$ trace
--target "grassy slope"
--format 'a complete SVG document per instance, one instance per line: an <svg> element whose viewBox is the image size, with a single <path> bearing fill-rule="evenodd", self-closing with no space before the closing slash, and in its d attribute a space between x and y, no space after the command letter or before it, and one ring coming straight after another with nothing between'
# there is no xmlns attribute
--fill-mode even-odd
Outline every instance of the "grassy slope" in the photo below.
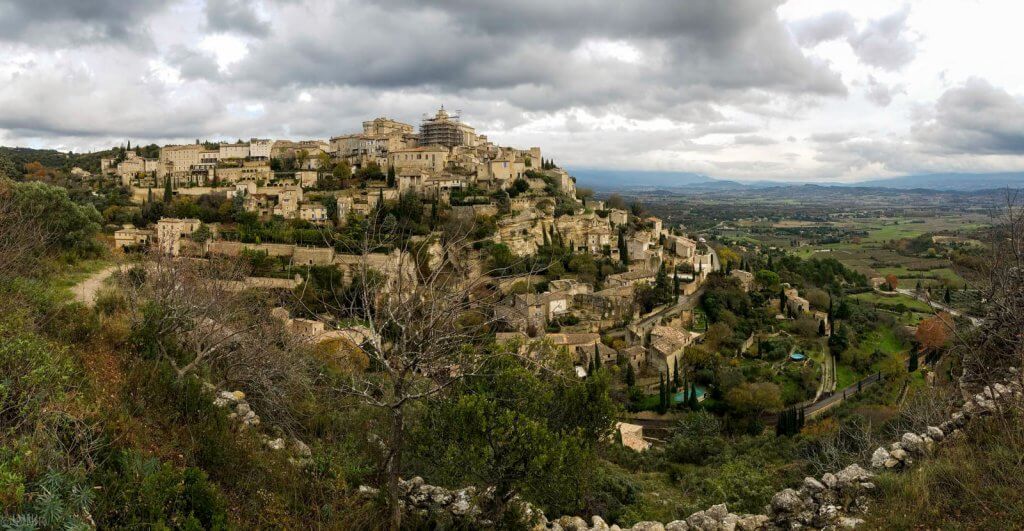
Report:
<svg viewBox="0 0 1024 531"><path fill-rule="evenodd" d="M884 474L877 478L878 497L867 520L867 527L873 529L1004 529L1019 528L1024 519L1024 440L1024 427L1019 413L1008 419L989 419L977 421L968 427L965 438L940 445L936 456L922 462L910 472L902 474Z"/></svg>

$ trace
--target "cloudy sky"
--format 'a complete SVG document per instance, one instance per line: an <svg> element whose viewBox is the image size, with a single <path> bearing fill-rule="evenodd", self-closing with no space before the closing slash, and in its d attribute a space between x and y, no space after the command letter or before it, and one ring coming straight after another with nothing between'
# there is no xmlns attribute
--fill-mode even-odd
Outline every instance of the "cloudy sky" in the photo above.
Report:
<svg viewBox="0 0 1024 531"><path fill-rule="evenodd" d="M692 171L733 179L850 180L925 172L1024 170L1024 74L1019 54L1024 47L1024 2L1009 0L836 1L832 0L495 0L340 0L0 0L0 144L82 151L119 144L248 138L323 138L358 130L361 120L384 115L414 123L443 104L502 145L539 146L563 165L571 167Z"/></svg>

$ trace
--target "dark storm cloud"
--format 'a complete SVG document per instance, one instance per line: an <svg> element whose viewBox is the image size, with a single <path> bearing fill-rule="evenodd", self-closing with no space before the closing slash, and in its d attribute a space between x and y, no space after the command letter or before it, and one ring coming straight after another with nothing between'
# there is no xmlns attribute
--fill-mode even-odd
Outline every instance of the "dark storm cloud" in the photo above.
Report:
<svg viewBox="0 0 1024 531"><path fill-rule="evenodd" d="M680 120L706 120L716 112L707 108L694 115L694 102L727 103L744 100L753 90L776 95L845 95L845 86L829 66L806 57L776 16L777 1L751 0L726 3L709 0L682 2L639 1L627 3L563 2L537 1L480 3L454 0L426 4L404 0L387 0L374 5L350 2L278 5L274 34L253 46L250 55L234 69L236 79L265 86L354 86L390 90L431 88L449 93L504 100L525 111L551 112L574 107L616 112L636 117L661 114Z"/></svg>
<svg viewBox="0 0 1024 531"><path fill-rule="evenodd" d="M232 32L259 37L267 34L270 27L269 22L260 18L255 11L253 2L245 0L207 0L205 10L208 29L214 32Z"/></svg>
<svg viewBox="0 0 1024 531"><path fill-rule="evenodd" d="M1002 89L993 86L983 79L969 79L963 86L947 90L937 101L933 119L914 127L914 136L929 148L949 153L1000 154L1023 155L1024 148L1024 101Z"/></svg>
<svg viewBox="0 0 1024 531"><path fill-rule="evenodd" d="M77 44L120 42L136 45L148 44L148 29L145 23L146 17L163 7L164 2L156 0L0 0L0 40L47 47Z"/></svg>

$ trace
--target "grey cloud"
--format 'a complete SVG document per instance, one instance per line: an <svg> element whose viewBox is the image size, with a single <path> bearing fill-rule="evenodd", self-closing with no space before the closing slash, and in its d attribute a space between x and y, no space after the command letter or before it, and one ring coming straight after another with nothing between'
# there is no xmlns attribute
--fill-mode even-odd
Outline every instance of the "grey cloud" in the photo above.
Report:
<svg viewBox="0 0 1024 531"><path fill-rule="evenodd" d="M847 90L830 66L806 57L776 15L777 1L745 0L727 5L718 1L606 3L571 1L494 2L485 9L467 0L451 0L425 4L408 0L386 0L377 4L333 3L275 5L275 33L254 45L249 56L233 70L239 82L275 87L350 86L394 90L434 90L459 96L486 97L507 101L522 112L553 112L580 106L598 112L613 111L637 118L662 115L681 121L705 121L719 118L713 104L742 103L753 91L781 95L843 95ZM591 43L630 46L640 60L624 61L616 57L582 57L573 51Z"/></svg>
<svg viewBox="0 0 1024 531"><path fill-rule="evenodd" d="M758 146L773 145L778 143L776 140L762 135L738 135L733 138L733 143L737 145L753 145Z"/></svg>
<svg viewBox="0 0 1024 531"><path fill-rule="evenodd" d="M848 41L854 52L863 63L887 70L897 70L912 61L916 55L916 43L908 33L906 26L907 19L910 13L910 7L907 3L900 10L880 19L870 21L866 28L862 31L849 37Z"/></svg>
<svg viewBox="0 0 1024 531"><path fill-rule="evenodd" d="M948 153L1005 154L1024 155L1024 129L1020 128L1024 121L1024 101L982 79L972 78L962 86L947 90L937 101L933 118L914 127L914 137L930 149Z"/></svg>
<svg viewBox="0 0 1024 531"><path fill-rule="evenodd" d="M145 23L147 17L164 7L165 3L159 0L0 0L0 40L51 47L96 43L120 42L138 46L149 44L149 29Z"/></svg>
<svg viewBox="0 0 1024 531"><path fill-rule="evenodd" d="M873 76L869 76L865 92L865 97L870 101L882 107L886 107L890 105L896 95L906 93L905 88L901 85L887 85L876 80Z"/></svg>
<svg viewBox="0 0 1024 531"><path fill-rule="evenodd" d="M254 3L246 0L207 0L205 10L207 28L215 32L231 32L258 37L264 36L269 32L270 26L269 22L260 18L254 10Z"/></svg>
<svg viewBox="0 0 1024 531"><path fill-rule="evenodd" d="M820 43L846 37L855 31L855 25L853 17L848 13L840 11L831 11L818 16L790 23L790 28L798 42L803 46L812 47Z"/></svg>
<svg viewBox="0 0 1024 531"><path fill-rule="evenodd" d="M219 68L215 58L208 54L180 45L175 45L170 48L166 55L167 62L173 66L177 67L182 77L186 79L201 79L214 80L220 76Z"/></svg>

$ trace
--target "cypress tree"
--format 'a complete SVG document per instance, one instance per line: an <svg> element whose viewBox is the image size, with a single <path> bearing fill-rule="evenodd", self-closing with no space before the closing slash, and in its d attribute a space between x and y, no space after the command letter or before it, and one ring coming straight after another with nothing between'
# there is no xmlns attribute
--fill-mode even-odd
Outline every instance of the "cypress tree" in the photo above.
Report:
<svg viewBox="0 0 1024 531"><path fill-rule="evenodd" d="M673 268L673 284L674 302L678 304L679 298L679 280L677 272Z"/></svg>
<svg viewBox="0 0 1024 531"><path fill-rule="evenodd" d="M691 409L696 410L699 408L699 404L698 397L696 391L695 384L691 382L690 385L690 395L688 399L688 402Z"/></svg>
<svg viewBox="0 0 1024 531"><path fill-rule="evenodd" d="M597 344L595 344L594 358L595 360L594 364L595 366L595 370L599 370L601 367L601 360L599 350L599 348Z"/></svg>
<svg viewBox="0 0 1024 531"><path fill-rule="evenodd" d="M154 198L153 195L153 191L152 187L148 187L147 199L147 203L152 203Z"/></svg>
<svg viewBox="0 0 1024 531"><path fill-rule="evenodd" d="M659 373L659 396L658 413L664 413L667 408L665 407L666 399L666 387L663 373Z"/></svg>
<svg viewBox="0 0 1024 531"><path fill-rule="evenodd" d="M627 362L627 367L625 377L625 382L628 387L633 387L635 384L635 372L632 363Z"/></svg>
<svg viewBox="0 0 1024 531"><path fill-rule="evenodd" d="M919 357L917 349L912 349L910 358L908 366L908 372L914 372L918 369L919 365L919 361L918 357Z"/></svg>
<svg viewBox="0 0 1024 531"><path fill-rule="evenodd" d="M826 330L825 321L821 320L819 323L818 335L823 338L826 334Z"/></svg>
<svg viewBox="0 0 1024 531"><path fill-rule="evenodd" d="M951 295L950 288L947 286L945 290L944 297L944 303L948 306L951 302Z"/></svg>
<svg viewBox="0 0 1024 531"><path fill-rule="evenodd" d="M171 180L169 176L165 178L165 182L163 198L163 203L170 203L172 199L172 189Z"/></svg>
<svg viewBox="0 0 1024 531"><path fill-rule="evenodd" d="M679 371L679 367L678 358L674 359L674 371L673 382L675 387L678 388L681 384L681 380Z"/></svg>

